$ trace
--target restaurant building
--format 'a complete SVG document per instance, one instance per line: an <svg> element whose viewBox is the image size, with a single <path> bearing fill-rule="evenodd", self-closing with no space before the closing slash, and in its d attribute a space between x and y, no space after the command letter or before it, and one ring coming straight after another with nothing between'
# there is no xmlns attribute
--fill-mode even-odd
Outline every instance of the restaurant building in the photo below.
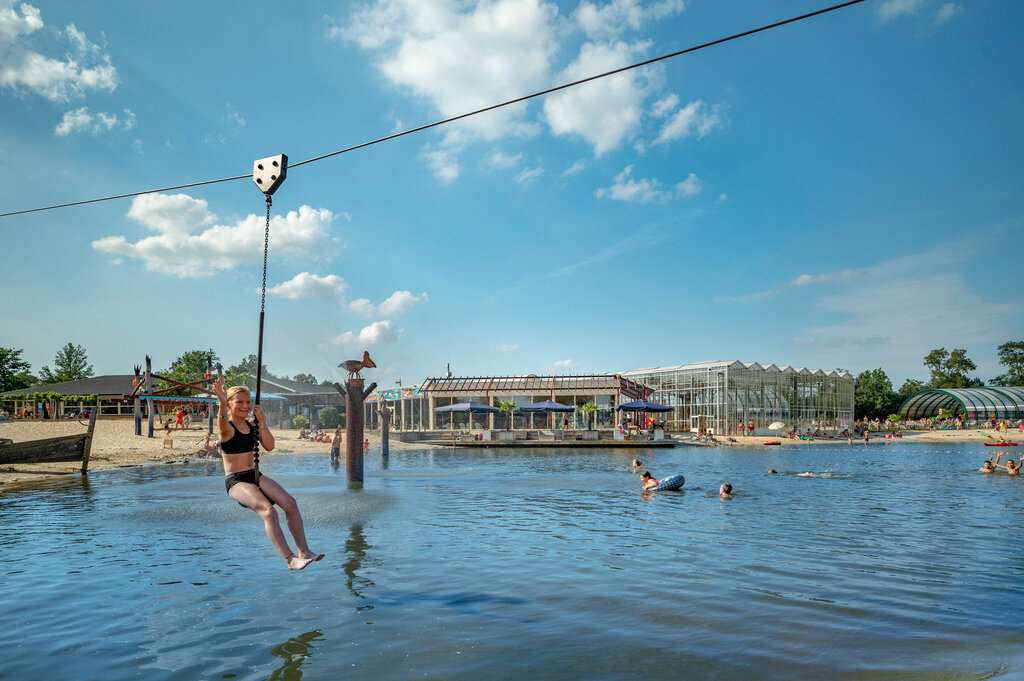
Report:
<svg viewBox="0 0 1024 681"><path fill-rule="evenodd" d="M591 418L591 424L602 429L612 428L616 421L615 406L644 397L648 390L641 382L618 374L597 374L577 376L450 377L430 378L420 385L374 392L366 401L364 418L367 429L379 429L378 400L385 401L392 410L391 429L399 431L432 431L458 429L504 429L508 418L506 414L435 413L433 409L459 402L474 402L496 407L503 402L514 402L517 408L548 400L575 407L576 411L568 413L572 429L585 429L587 416L578 409L591 401L598 407ZM516 411L513 416L512 429L551 428L560 425L564 414L529 414Z"/></svg>

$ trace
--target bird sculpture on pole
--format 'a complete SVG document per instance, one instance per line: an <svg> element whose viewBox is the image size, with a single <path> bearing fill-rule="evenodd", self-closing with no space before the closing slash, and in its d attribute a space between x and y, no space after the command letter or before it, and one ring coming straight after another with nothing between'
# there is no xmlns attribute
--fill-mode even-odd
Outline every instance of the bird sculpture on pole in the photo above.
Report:
<svg viewBox="0 0 1024 681"><path fill-rule="evenodd" d="M347 379L360 378L359 371L365 368L375 368L376 364L372 360L369 355L368 351L364 351L362 360L347 360L341 363L339 367L344 369L349 372Z"/></svg>

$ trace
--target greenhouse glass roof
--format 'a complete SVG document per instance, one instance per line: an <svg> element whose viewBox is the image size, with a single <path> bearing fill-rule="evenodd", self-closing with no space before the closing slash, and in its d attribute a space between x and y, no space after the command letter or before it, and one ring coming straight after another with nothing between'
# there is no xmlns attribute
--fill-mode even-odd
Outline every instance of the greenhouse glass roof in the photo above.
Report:
<svg viewBox="0 0 1024 681"><path fill-rule="evenodd" d="M899 412L902 419L912 420L937 416L941 408L955 415L963 414L967 418L1024 418L1024 387L999 387L993 388L938 389L927 389L914 394L901 405Z"/></svg>

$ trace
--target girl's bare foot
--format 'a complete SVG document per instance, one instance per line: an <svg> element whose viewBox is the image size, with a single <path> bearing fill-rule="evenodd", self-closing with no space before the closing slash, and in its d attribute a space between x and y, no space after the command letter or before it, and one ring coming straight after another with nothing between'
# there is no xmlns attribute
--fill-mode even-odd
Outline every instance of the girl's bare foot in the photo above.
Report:
<svg viewBox="0 0 1024 681"><path fill-rule="evenodd" d="M300 550L298 555L304 559L308 559L312 562L321 561L326 555L322 553L317 554L307 549L308 550Z"/></svg>
<svg viewBox="0 0 1024 681"><path fill-rule="evenodd" d="M314 559L300 557L293 553L291 553L285 558L290 570L302 570L311 563Z"/></svg>

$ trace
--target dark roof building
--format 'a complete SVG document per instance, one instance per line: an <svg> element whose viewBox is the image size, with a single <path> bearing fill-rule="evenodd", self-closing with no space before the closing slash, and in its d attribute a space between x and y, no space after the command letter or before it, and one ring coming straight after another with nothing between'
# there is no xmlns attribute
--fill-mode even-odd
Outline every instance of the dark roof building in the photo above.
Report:
<svg viewBox="0 0 1024 681"><path fill-rule="evenodd" d="M42 385L0 393L0 397L6 397L51 392L67 395L88 395L95 394L101 397L115 397L122 398L132 393L134 374L110 375L100 376L59 383Z"/></svg>

